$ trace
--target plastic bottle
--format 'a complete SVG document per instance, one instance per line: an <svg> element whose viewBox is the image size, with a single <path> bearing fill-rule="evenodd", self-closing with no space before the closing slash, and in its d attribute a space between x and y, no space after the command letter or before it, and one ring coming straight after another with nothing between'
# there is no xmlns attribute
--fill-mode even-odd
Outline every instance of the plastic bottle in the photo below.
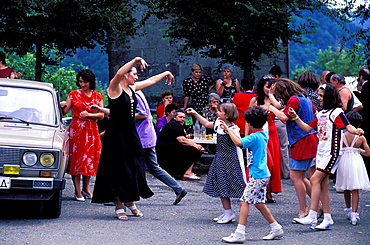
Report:
<svg viewBox="0 0 370 245"><path fill-rule="evenodd" d="M200 139L205 139L206 133L206 129L202 124L200 131Z"/></svg>
<svg viewBox="0 0 370 245"><path fill-rule="evenodd" d="M194 125L194 139L200 139L200 125L198 120L197 119Z"/></svg>

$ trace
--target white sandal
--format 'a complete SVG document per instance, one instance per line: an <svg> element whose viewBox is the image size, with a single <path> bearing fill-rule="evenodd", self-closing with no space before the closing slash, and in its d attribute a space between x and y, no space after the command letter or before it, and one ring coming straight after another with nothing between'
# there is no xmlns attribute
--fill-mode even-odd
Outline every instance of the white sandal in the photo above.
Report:
<svg viewBox="0 0 370 245"><path fill-rule="evenodd" d="M137 208L135 204L131 206L124 205L129 209L130 209L133 215L137 217L142 217L143 215L143 213L138 209ZM135 210L137 210L135 214L133 211Z"/></svg>
<svg viewBox="0 0 370 245"><path fill-rule="evenodd" d="M119 209L115 210L116 217L117 219L125 221L129 219L128 218L124 209ZM118 215L120 214L125 214L123 215Z"/></svg>

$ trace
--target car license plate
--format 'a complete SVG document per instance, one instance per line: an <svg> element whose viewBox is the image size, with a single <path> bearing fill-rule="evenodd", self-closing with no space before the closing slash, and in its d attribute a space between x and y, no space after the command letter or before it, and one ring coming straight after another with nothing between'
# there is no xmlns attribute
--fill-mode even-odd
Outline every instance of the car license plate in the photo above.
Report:
<svg viewBox="0 0 370 245"><path fill-rule="evenodd" d="M0 189L9 189L10 187L10 178L8 177L1 177L0 175Z"/></svg>

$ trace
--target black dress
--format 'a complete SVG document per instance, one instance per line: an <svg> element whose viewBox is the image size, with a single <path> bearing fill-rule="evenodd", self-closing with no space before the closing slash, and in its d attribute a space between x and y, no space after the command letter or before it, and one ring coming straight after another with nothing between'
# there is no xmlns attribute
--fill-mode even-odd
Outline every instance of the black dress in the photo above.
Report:
<svg viewBox="0 0 370 245"><path fill-rule="evenodd" d="M128 202L137 201L141 198L150 198L153 194L147 184L145 174L145 163L142 146L134 122L134 116L137 103L134 91L130 88L133 96L131 97L122 89L121 95L114 99L109 98L110 117L103 141L103 145L101 157L97 173L92 202L97 203L103 203L115 201Z"/></svg>
<svg viewBox="0 0 370 245"><path fill-rule="evenodd" d="M172 120L164 126L160 132L158 137L156 146L157 158L159 165L171 175L176 178L182 178L182 177L186 171L193 163L199 159L202 153L197 149L195 147L182 145L176 138L180 136L186 136L184 128L178 121Z"/></svg>

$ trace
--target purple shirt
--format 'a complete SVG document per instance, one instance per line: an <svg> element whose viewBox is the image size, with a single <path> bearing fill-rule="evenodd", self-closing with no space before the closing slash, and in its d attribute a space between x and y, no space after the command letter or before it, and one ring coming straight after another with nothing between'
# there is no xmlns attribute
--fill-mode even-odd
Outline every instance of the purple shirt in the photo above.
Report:
<svg viewBox="0 0 370 245"><path fill-rule="evenodd" d="M167 124L166 116L162 117L161 117L157 119L156 127L156 131L158 137L159 133L165 124Z"/></svg>
<svg viewBox="0 0 370 245"><path fill-rule="evenodd" d="M136 91L135 94L138 102L137 106L139 110L138 113L144 115L148 116L147 117L146 119L135 119L135 123L137 131L139 135L143 148L147 148L154 147L156 144L157 137L156 136L155 130L153 124L153 120L151 114L150 109L144 94L140 91Z"/></svg>

